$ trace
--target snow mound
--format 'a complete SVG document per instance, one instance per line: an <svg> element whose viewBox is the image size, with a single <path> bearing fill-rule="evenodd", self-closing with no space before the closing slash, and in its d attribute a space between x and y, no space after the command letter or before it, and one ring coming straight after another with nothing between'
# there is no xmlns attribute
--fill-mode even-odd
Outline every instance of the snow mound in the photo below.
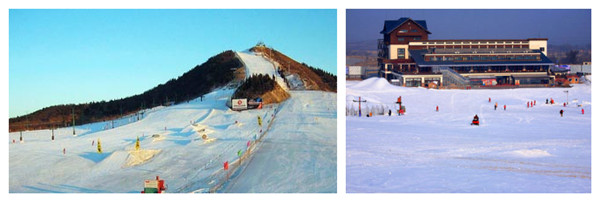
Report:
<svg viewBox="0 0 600 202"><path fill-rule="evenodd" d="M373 90L384 90L389 89L394 87L396 86L391 85L386 79L382 78L370 78L365 80L364 80L354 85L353 84L353 88L358 89L367 88Z"/></svg>
<svg viewBox="0 0 600 202"><path fill-rule="evenodd" d="M148 161L153 158L156 154L160 153L161 150L131 150L133 151L129 151L129 155L127 158L125 167L131 167L139 165L144 163Z"/></svg>
<svg viewBox="0 0 600 202"><path fill-rule="evenodd" d="M510 152L512 154L516 156L529 158L544 157L551 156L551 154L544 150L536 149L529 150L525 149L526 150L517 150Z"/></svg>

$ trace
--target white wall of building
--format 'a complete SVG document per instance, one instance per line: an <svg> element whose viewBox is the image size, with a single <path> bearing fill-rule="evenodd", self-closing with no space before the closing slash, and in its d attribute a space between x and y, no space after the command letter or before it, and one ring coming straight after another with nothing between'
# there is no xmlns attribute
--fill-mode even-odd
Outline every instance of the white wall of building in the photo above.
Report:
<svg viewBox="0 0 600 202"><path fill-rule="evenodd" d="M402 59L409 59L409 54L408 49L409 45L407 44L399 44L397 45L390 45L389 48L389 53L388 58L391 59L399 59L397 56L398 56L398 48L404 48L405 50L405 57L403 58L399 58Z"/></svg>
<svg viewBox="0 0 600 202"><path fill-rule="evenodd" d="M361 66L349 66L348 69L348 75L363 75L364 71L364 68Z"/></svg>
<svg viewBox="0 0 600 202"><path fill-rule="evenodd" d="M543 50L544 55L547 55L547 48L548 50L547 44L547 40L529 40L529 45L530 49L534 50L538 50L542 47L544 48L544 52Z"/></svg>

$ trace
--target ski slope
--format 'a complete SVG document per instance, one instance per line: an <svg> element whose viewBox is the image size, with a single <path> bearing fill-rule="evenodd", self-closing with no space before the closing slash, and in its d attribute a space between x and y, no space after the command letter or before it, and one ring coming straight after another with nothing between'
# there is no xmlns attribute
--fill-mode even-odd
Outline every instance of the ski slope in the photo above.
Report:
<svg viewBox="0 0 600 202"><path fill-rule="evenodd" d="M276 81L283 89L287 91L289 90L285 82L282 77L278 74L277 69L278 64L276 62L266 58L260 53L248 51L244 51L240 52L236 52L236 55L240 58L244 65L246 69L246 79L253 75L263 74L264 75L274 76Z"/></svg>
<svg viewBox="0 0 600 202"><path fill-rule="evenodd" d="M9 193L139 193L143 190L144 180L160 176L168 186L167 193L244 192L336 192L336 169L335 94L318 91L302 92L293 92L292 97L283 103L267 105L260 109L237 112L225 107L235 89L222 88L205 95L203 101L196 99L186 103L165 107L157 107L143 111L143 116L126 116L115 121L93 123L75 127L76 136L72 136L72 128L59 128L54 131L55 141L51 140L52 131L48 130L26 131L22 133L24 141L19 142L20 132L13 132L8 134L9 154ZM259 72L267 65L261 56L242 55L247 72ZM239 160L240 154L254 160L242 164L232 175L225 178L224 161L233 164ZM266 186L283 182L294 184L278 187ZM265 168L277 168L278 172L264 173ZM256 183L261 188L247 189L250 183ZM140 151L134 150L138 136L140 140ZM276 157L279 161L267 161L263 159ZM262 117L263 125L259 126L257 117ZM289 175L295 176L297 181L289 181ZM97 152L100 140L102 153ZM257 176L265 177L267 173L269 177L258 180ZM315 173L314 169L323 170ZM262 136L262 141L257 140Z"/></svg>
<svg viewBox="0 0 600 202"><path fill-rule="evenodd" d="M361 82L347 82L347 114L356 114L358 97L368 102L362 103L363 117L347 115L347 157L347 193L377 192L408 193L458 193L591 193L591 85L578 83L571 88L533 88L498 90L433 90L392 86L382 79L369 79ZM406 108L406 114L400 117L395 113L388 117L388 110L398 110L397 96L402 96L402 103ZM480 118L481 126L471 126L470 122L476 113ZM556 105L545 104L545 99L555 99ZM527 108L527 101L537 101L534 107ZM567 101L566 89L569 93L569 105L563 107L562 103ZM364 117L367 111L373 111L374 117ZM565 111L562 118L559 113L561 109ZM375 115L383 111L386 115ZM498 109L493 109L497 101ZM437 105L440 112L435 111Z"/></svg>
<svg viewBox="0 0 600 202"><path fill-rule="evenodd" d="M261 147L237 180L233 180L225 186L224 192L247 193L266 192L289 193L335 193L337 189L337 163L336 112L336 94L317 91L291 91L292 99L284 103L273 124L273 128L265 138Z"/></svg>

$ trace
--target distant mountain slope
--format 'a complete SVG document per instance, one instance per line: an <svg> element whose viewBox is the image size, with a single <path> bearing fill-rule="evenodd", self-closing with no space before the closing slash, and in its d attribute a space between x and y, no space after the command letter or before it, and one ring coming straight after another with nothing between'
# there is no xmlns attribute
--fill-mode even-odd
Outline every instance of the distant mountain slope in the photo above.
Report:
<svg viewBox="0 0 600 202"><path fill-rule="evenodd" d="M80 104L60 105L47 107L30 114L9 119L9 130L12 131L39 129L43 129L53 127L62 127L71 125L72 121L72 109L74 112L76 125L111 119L119 116L125 114L133 113L144 108L149 108L170 103L177 103L198 97L211 91L212 89L226 85L234 79L236 73L234 73L242 64L235 56L234 51L225 51L212 57L201 65L197 65L192 69L176 79L172 79L165 83L157 86L141 94L136 95L116 100L95 102Z"/></svg>
<svg viewBox="0 0 600 202"><path fill-rule="evenodd" d="M287 80L288 84L291 84L292 89L323 90L322 91L336 92L337 88L337 77L332 74L310 66L304 63L300 63L283 54L276 50L263 46L257 45L249 50L256 52L260 52L275 62L279 64L280 71ZM295 86L296 82L301 82L301 86Z"/></svg>

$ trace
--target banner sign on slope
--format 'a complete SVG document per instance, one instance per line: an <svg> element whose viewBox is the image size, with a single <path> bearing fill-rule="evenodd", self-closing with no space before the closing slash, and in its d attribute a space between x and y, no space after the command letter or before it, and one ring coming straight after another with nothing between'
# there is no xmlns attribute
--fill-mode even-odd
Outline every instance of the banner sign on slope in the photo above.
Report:
<svg viewBox="0 0 600 202"><path fill-rule="evenodd" d="M246 110L248 106L247 103L247 99L232 99L232 105L231 105L233 110Z"/></svg>

